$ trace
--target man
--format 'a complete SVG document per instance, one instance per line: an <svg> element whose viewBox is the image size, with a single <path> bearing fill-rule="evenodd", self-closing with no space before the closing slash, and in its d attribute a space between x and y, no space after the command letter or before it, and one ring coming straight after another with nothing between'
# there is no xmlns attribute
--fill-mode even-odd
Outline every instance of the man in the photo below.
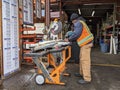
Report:
<svg viewBox="0 0 120 90"><path fill-rule="evenodd" d="M80 74L75 74L75 75L80 77L80 80L78 82L79 84L90 83L91 81L91 70L90 72L91 65L91 61L90 57L91 47L93 46L92 42L93 40L93 36L83 18L78 16L78 14L74 13L73 13L70 18L70 19L74 25L74 31L72 35L67 39L64 40L66 41L70 41L70 42L74 40L77 40L77 42L80 47L81 48L79 58L80 56Z"/></svg>

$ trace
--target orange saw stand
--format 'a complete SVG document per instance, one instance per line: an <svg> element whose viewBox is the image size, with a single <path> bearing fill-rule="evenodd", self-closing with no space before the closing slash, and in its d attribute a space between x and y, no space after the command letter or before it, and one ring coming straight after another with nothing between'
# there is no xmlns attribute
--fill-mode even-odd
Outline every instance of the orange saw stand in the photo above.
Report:
<svg viewBox="0 0 120 90"><path fill-rule="evenodd" d="M71 46L65 46L63 47L62 47L58 49L52 49L45 51L43 51L39 53L31 53L25 54L25 56L29 56L33 58L33 60L36 65L38 69L37 75L35 77L35 82L39 85L41 85L45 83L50 84L65 85L65 83L63 82L61 82L61 76L63 75L67 76L70 74L64 73L64 72L66 68L66 62L70 59L71 55ZM62 60L58 63L57 63L55 58L53 54L55 53L61 53L61 56ZM47 60L47 64L49 65L46 66L43 61L43 57L44 59L46 55Z"/></svg>
<svg viewBox="0 0 120 90"><path fill-rule="evenodd" d="M66 68L66 62L70 59L71 55L71 48L72 47L68 46L66 47L62 50L57 50L57 52L62 52L62 62L58 65L56 65L53 54L51 54L55 52L53 51L49 51L51 52L47 55L48 59L48 63L53 66L53 68L51 72L50 73L50 77L51 77L53 81L51 82L50 80L46 79L46 83L53 84L65 85L65 83L61 82L60 77L61 79L61 75L69 76L69 74L65 73L64 72ZM67 52L68 50L68 55L66 54Z"/></svg>

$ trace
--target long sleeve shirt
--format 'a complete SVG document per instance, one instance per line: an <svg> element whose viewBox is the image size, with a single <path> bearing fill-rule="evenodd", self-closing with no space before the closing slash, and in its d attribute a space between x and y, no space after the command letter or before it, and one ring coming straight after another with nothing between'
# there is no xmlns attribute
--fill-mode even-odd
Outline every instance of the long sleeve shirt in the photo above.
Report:
<svg viewBox="0 0 120 90"><path fill-rule="evenodd" d="M68 31L65 36L67 38L69 38L73 33L73 31Z"/></svg>
<svg viewBox="0 0 120 90"><path fill-rule="evenodd" d="M83 26L82 23L80 23L79 19L78 21L74 23L74 29L73 34L67 39L71 42L77 40L80 36L81 35Z"/></svg>

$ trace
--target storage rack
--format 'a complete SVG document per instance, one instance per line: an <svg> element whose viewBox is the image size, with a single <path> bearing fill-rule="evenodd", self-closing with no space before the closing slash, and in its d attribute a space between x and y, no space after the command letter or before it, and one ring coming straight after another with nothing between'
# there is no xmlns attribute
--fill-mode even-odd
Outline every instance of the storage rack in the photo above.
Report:
<svg viewBox="0 0 120 90"><path fill-rule="evenodd" d="M20 20L19 18L20 32L20 41L21 47L20 48L21 52L20 50L22 57L21 56L22 63L31 63L32 62L32 58L30 57L26 57L22 55L25 53L31 52L30 51L30 49L25 47L28 45L33 44L34 44L42 40L43 36L43 34L35 34L37 33L30 34L26 33L28 34L24 34L25 30L27 32L31 31L35 31L36 29L37 28L33 25L24 25L23 22L23 12L22 7L23 6L19 7L19 16Z"/></svg>

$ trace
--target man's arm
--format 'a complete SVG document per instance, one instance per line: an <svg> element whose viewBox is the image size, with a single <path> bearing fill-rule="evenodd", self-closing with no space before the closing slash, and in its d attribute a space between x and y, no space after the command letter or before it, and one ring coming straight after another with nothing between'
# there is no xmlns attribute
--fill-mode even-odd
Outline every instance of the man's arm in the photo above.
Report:
<svg viewBox="0 0 120 90"><path fill-rule="evenodd" d="M75 23L74 26L74 31L72 35L67 39L72 42L73 41L77 40L78 37L79 39L80 34L81 36L83 26L82 25L79 21Z"/></svg>

